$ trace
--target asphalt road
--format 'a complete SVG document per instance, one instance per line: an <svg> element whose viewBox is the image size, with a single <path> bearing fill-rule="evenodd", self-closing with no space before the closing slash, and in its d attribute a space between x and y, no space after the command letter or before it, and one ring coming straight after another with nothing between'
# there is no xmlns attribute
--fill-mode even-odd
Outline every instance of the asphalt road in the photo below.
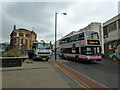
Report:
<svg viewBox="0 0 120 90"><path fill-rule="evenodd" d="M119 72L120 68L120 64L116 63L118 62L107 60L103 60L97 63L84 63L79 61L75 61L65 62L63 64L73 69L83 75L91 79L96 82L105 86L105 87L112 88L118 88L118 86L119 82L118 84L119 77L118 77L120 74L120 70ZM59 58L56 60L61 60L63 59L59 59Z"/></svg>

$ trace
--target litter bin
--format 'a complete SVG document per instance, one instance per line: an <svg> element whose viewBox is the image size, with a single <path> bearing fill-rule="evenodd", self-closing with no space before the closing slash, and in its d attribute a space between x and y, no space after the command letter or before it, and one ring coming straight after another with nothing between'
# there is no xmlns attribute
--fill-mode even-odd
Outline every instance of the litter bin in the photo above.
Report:
<svg viewBox="0 0 120 90"><path fill-rule="evenodd" d="M32 59L34 55L34 54L33 50L28 50L27 53L28 51L28 55L29 59Z"/></svg>

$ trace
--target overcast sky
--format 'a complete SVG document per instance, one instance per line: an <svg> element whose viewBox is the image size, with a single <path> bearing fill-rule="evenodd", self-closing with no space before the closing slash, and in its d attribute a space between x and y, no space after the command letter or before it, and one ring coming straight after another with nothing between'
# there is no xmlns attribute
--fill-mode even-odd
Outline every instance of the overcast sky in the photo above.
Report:
<svg viewBox="0 0 120 90"><path fill-rule="evenodd" d="M22 28L28 29L29 30L33 30L33 26L34 28L34 30L37 34L37 40L39 41L42 39L48 42L50 41L54 42L54 36L55 16L55 12L62 13L67 13L67 15L60 14L59 13L57 18L58 20L57 25L58 23L57 30L57 39L59 39L72 31L77 31L82 28L83 28L92 22L100 22L102 23L117 15L118 13L118 2L119 0L106 1L106 2L102 0L103 1L96 2L91 0L91 2L87 0L79 2L70 2L69 0L66 2L2 2L2 25L2 41L0 42L9 42L10 40L10 33L11 33L13 29L13 25L17 25L17 29Z"/></svg>

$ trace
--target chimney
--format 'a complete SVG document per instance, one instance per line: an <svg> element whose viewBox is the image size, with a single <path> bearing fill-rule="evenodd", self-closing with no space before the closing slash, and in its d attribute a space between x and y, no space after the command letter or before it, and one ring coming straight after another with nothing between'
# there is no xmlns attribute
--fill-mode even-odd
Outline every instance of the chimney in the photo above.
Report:
<svg viewBox="0 0 120 90"><path fill-rule="evenodd" d="M16 25L14 25L14 31L16 29Z"/></svg>

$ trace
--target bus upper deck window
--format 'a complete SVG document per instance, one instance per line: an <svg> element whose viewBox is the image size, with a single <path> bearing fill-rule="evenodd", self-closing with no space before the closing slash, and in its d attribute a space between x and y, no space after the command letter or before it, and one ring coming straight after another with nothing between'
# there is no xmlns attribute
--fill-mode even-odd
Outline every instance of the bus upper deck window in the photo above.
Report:
<svg viewBox="0 0 120 90"><path fill-rule="evenodd" d="M99 39L98 33L95 33L91 34L92 38L95 39Z"/></svg>

